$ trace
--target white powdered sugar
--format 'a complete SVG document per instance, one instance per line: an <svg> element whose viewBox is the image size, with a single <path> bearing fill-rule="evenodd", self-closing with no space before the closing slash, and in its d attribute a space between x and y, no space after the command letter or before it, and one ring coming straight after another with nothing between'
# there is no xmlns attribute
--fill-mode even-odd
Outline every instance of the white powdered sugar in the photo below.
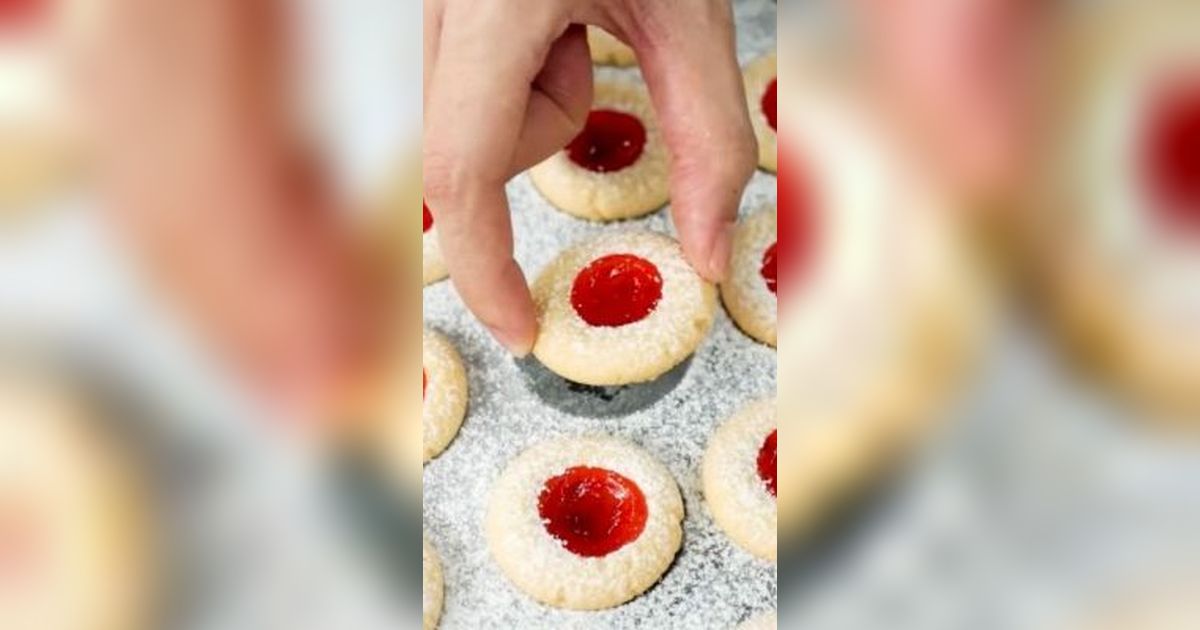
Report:
<svg viewBox="0 0 1200 630"><path fill-rule="evenodd" d="M770 395L775 391L776 352L744 336L719 307L710 333L683 368L678 384L635 410L615 415L605 413L607 392L566 390L581 401L573 414L551 405L537 393L529 376L467 311L449 282L424 289L425 324L446 334L460 351L467 369L470 394L469 414L453 444L424 468L424 524L428 537L441 554L445 581L445 600L441 628L677 628L725 630L776 607L776 568L736 547L711 519L701 491L701 459L709 438L722 421L747 403ZM488 551L484 523L489 494L504 468L525 449L555 437L610 435L633 442L663 464L678 485L684 502L683 541L677 556L660 581L638 597L616 608L593 612L563 611L539 604L510 583ZM672 234L668 208L614 227L583 221L556 210L533 187L525 174L508 185L518 261L529 277L536 277L564 248L596 235L632 228ZM774 49L775 5L765 0L737 1L735 9L740 37L739 58L743 63ZM775 177L759 172L753 178L741 205L745 215L775 201ZM640 81L635 69L597 68L598 78Z"/></svg>

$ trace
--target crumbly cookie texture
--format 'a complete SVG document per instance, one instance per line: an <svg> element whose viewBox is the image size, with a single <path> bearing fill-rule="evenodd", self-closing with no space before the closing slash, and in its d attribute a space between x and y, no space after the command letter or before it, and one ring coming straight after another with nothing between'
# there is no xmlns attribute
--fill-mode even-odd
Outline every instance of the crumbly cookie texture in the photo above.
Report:
<svg viewBox="0 0 1200 630"><path fill-rule="evenodd" d="M632 115L639 119L647 132L643 151L635 163L618 171L600 173L589 170L572 161L566 150L559 151L530 170L530 177L535 186L548 201L564 212L587 220L608 221L638 217L662 208L669 199L669 165L668 154L651 104L644 88L635 84L598 81L594 89L593 110L610 110Z"/></svg>
<svg viewBox="0 0 1200 630"><path fill-rule="evenodd" d="M98 630L143 629L153 627L155 611L154 532L148 494L126 454L95 425L97 418L86 404L59 385L0 375L0 546L5 552L0 568L0 627L21 629L86 628Z"/></svg>
<svg viewBox="0 0 1200 630"><path fill-rule="evenodd" d="M770 124L763 111L762 100L767 89L777 76L777 54L773 52L753 60L744 69L744 79L748 106L751 116L751 120L759 148L759 167L774 173L777 169L777 132Z"/></svg>
<svg viewBox="0 0 1200 630"><path fill-rule="evenodd" d="M777 429L775 399L758 401L742 409L720 427L711 438L704 457L702 475L705 497L714 520L737 545L758 557L773 562L777 556L777 514L776 497L770 494L764 481L759 474L757 463L760 450L770 434Z"/></svg>
<svg viewBox="0 0 1200 630"><path fill-rule="evenodd" d="M436 224L423 234L422 264L423 284L428 285L446 278L448 273L442 254L440 244L438 240L438 229Z"/></svg>
<svg viewBox="0 0 1200 630"><path fill-rule="evenodd" d="M777 626L777 615L776 611L770 611L751 618L739 626L737 630L776 630Z"/></svg>
<svg viewBox="0 0 1200 630"><path fill-rule="evenodd" d="M720 293L727 310L739 328L760 342L775 347L777 342L777 295L769 289L762 273L763 259L766 252L777 240L777 214L776 207L772 206L761 210L742 222L735 234L730 269L727 279L720 286Z"/></svg>
<svg viewBox="0 0 1200 630"><path fill-rule="evenodd" d="M434 630L438 625L443 605L444 593L444 584L441 561L436 549L429 543L428 539L423 538L423 573L422 594L423 630Z"/></svg>
<svg viewBox="0 0 1200 630"><path fill-rule="evenodd" d="M436 331L426 330L423 336L424 399L422 413L422 430L423 460L427 462L442 452L457 434L466 412L468 397L466 373L460 356L448 339Z"/></svg>
<svg viewBox="0 0 1200 630"><path fill-rule="evenodd" d="M511 461L491 490L486 519L486 538L493 557L509 580L524 593L549 606L581 610L597 610L620 605L640 595L658 581L674 559L682 540L683 502L676 482L664 466L643 449L623 439L607 436L552 439L535 445ZM636 483L645 498L649 516L638 538L611 553L598 557L582 557L573 553L547 531L539 515L538 498L547 480L577 465L611 470Z"/></svg>
<svg viewBox="0 0 1200 630"><path fill-rule="evenodd" d="M541 326L532 352L547 368L572 381L590 385L609 386L651 381L679 364L693 353L709 332L715 315L716 289L696 273L685 259L678 243L666 235L644 231L622 231L603 234L567 249L545 268L531 287ZM581 318L571 303L572 286L580 271L595 260L610 254L631 254L649 261L657 267L662 279L662 296L654 310L644 319L619 327L594 327Z"/></svg>
<svg viewBox="0 0 1200 630"><path fill-rule="evenodd" d="M1028 242L1038 262L1036 277L1055 325L1080 362L1147 409L1146 417L1188 423L1200 413L1200 340L1200 287L1194 280L1200 272L1200 249L1186 229L1177 229L1157 213L1159 209L1147 193L1136 156L1143 150L1145 116L1162 79L1175 71L1194 72L1200 59L1200 47L1193 28L1200 14L1196 2L1156 2L1154 12L1115 2L1074 20L1058 38L1061 46L1053 56L1056 92L1048 95L1045 162L1039 172L1046 174L1027 213Z"/></svg>
<svg viewBox="0 0 1200 630"><path fill-rule="evenodd" d="M595 64L623 67L633 66L638 63L633 49L606 31L598 27L590 26L587 29L587 37L592 59Z"/></svg>

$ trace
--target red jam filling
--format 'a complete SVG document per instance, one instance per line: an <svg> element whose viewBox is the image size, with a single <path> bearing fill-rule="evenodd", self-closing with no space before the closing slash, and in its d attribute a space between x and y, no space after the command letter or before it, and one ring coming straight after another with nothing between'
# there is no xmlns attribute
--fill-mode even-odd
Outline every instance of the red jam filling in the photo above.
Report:
<svg viewBox="0 0 1200 630"><path fill-rule="evenodd" d="M1143 183L1162 218L1169 226L1200 234L1200 76L1191 76L1185 79L1168 84L1151 105L1144 126L1141 161Z"/></svg>
<svg viewBox="0 0 1200 630"><path fill-rule="evenodd" d="M645 318L655 309L662 296L662 278L656 266L648 260L629 254L615 254L602 257L592 262L577 275L573 284L571 295L571 304L582 319L592 326L605 327L617 327L636 322Z"/></svg>
<svg viewBox="0 0 1200 630"><path fill-rule="evenodd" d="M777 294L777 258L776 258L778 242L771 244L764 253L760 272L765 281L767 287L773 294Z"/></svg>
<svg viewBox="0 0 1200 630"><path fill-rule="evenodd" d="M609 110L595 110L590 112L583 131L567 145L566 150L571 160L580 166L593 172L606 173L619 171L635 163L642 154L646 141L646 129L638 118L626 113Z"/></svg>
<svg viewBox="0 0 1200 630"><path fill-rule="evenodd" d="M581 466L569 468L561 474L546 481L538 500L539 514L548 533L560 541L567 550L584 557L598 557L607 555L636 540L643 531L648 513L645 498L639 487L631 480L615 472L601 468Z"/></svg>
<svg viewBox="0 0 1200 630"><path fill-rule="evenodd" d="M767 119L770 126L773 130L777 130L777 79L773 79L768 86L762 98L761 103L762 112Z"/></svg>
<svg viewBox="0 0 1200 630"><path fill-rule="evenodd" d="M427 383L428 379L427 376L427 372L423 367L422 374L422 397L424 401L427 390Z"/></svg>
<svg viewBox="0 0 1200 630"><path fill-rule="evenodd" d="M423 201L423 232L426 233L431 229L434 223L433 217L427 205Z"/></svg>
<svg viewBox="0 0 1200 630"><path fill-rule="evenodd" d="M815 257L815 251L820 245L816 240L818 219L816 198L809 177L802 164L797 164L789 150L780 147L778 165L777 192L778 213L777 241L764 255L761 272L770 289L778 295L778 269L783 268L784 286L803 275ZM778 247L781 242L786 246Z"/></svg>
<svg viewBox="0 0 1200 630"><path fill-rule="evenodd" d="M777 496L777 431L772 431L760 448L757 459L757 470L759 476L772 496Z"/></svg>

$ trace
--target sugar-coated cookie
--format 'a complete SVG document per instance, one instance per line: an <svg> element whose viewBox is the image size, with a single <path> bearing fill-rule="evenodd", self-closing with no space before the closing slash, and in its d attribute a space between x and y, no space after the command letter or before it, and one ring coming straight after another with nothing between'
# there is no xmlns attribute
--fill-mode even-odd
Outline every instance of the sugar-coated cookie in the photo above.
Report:
<svg viewBox="0 0 1200 630"><path fill-rule="evenodd" d="M729 273L720 286L721 297L730 315L739 328L758 341L774 347L777 341L777 210L773 206L760 210L741 222L735 233Z"/></svg>
<svg viewBox="0 0 1200 630"><path fill-rule="evenodd" d="M777 626L777 614L775 610L769 612L760 614L747 620L738 627L738 630L776 630Z"/></svg>
<svg viewBox="0 0 1200 630"><path fill-rule="evenodd" d="M120 445L109 441L97 425L93 410L59 385L0 374L0 627L16 630L68 629L109 630L146 630L159 625L155 611L154 540L149 494Z"/></svg>
<svg viewBox="0 0 1200 630"><path fill-rule="evenodd" d="M603 29L591 25L587 29L587 37L592 60L596 64L623 67L632 66L638 63L633 49Z"/></svg>
<svg viewBox="0 0 1200 630"><path fill-rule="evenodd" d="M744 69L744 79L748 105L752 124L759 147L759 167L772 172L777 170L777 55L773 52L753 60Z"/></svg>
<svg viewBox="0 0 1200 630"><path fill-rule="evenodd" d="M684 507L678 486L668 470L645 450L620 438L605 436L554 439L538 443L512 460L492 488L486 516L486 538L493 556L508 579L522 591L544 604L567 609L592 610L617 606L638 596L656 583L670 565L681 544Z"/></svg>
<svg viewBox="0 0 1200 630"><path fill-rule="evenodd" d="M423 630L434 630L438 625L443 605L444 593L444 579L440 558L435 548L429 543L428 539L423 538L423 565L422 596Z"/></svg>
<svg viewBox="0 0 1200 630"><path fill-rule="evenodd" d="M422 262L423 282L426 286L447 277L447 270L438 239L437 227L434 223L433 216L427 205L423 202L423 213Z"/></svg>
<svg viewBox="0 0 1200 630"><path fill-rule="evenodd" d="M447 338L441 334L427 329L423 336L423 385L422 431L423 460L427 462L442 452L454 438L460 427L467 409L468 393L466 373L460 355Z"/></svg>
<svg viewBox="0 0 1200 630"><path fill-rule="evenodd" d="M777 454L777 428L775 399L768 399L748 405L719 427L710 439L703 460L702 477L705 497L714 520L738 546L763 559L775 562L777 555Z"/></svg>
<svg viewBox="0 0 1200 630"><path fill-rule="evenodd" d="M668 156L654 112L644 88L633 84L599 81L595 84L593 105L584 130L567 146L530 170L531 181L546 199L563 211L584 219L604 221L637 217L661 208L669 199Z"/></svg>
<svg viewBox="0 0 1200 630"><path fill-rule="evenodd" d="M650 381L668 371L690 356L709 332L715 313L716 288L697 274L687 262L677 241L665 235L646 231L618 231L595 236L564 251L543 270L531 287L541 326L532 353L549 369L572 381L591 385L608 386Z"/></svg>
<svg viewBox="0 0 1200 630"><path fill-rule="evenodd" d="M1043 169L1046 179L1029 188L1040 195L1030 206L1028 232L1039 265L1033 270L1053 319L1081 362L1151 409L1151 416L1195 418L1200 409L1200 248L1200 42L1195 33L1200 7L1195 2L1166 0L1140 4L1109 3L1093 11L1078 13L1057 39L1062 46L1052 58L1055 90L1048 96Z"/></svg>

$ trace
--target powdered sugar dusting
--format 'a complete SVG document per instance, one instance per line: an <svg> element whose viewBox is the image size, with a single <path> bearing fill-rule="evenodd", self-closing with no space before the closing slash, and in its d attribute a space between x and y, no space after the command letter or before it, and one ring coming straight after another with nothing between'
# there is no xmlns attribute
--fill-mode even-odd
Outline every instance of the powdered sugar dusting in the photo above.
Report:
<svg viewBox="0 0 1200 630"><path fill-rule="evenodd" d="M456 439L441 456L427 464L424 473L424 526L442 557L447 590L441 628L685 628L726 630L775 607L777 585L775 568L736 547L709 517L701 490L700 469L704 447L719 423L747 403L773 394L775 387L775 352L747 337L718 308L710 335L701 343L679 384L651 406L620 417L578 417L547 405L527 384L523 371L467 312L449 282L424 289L426 324L445 333L458 348L468 368L471 410ZM638 444L666 467L679 486L684 503L683 542L677 557L659 582L641 596L621 606L598 612L564 611L541 605L512 586L490 555L484 535L484 518L490 489L508 463L527 448L552 437L610 434ZM569 245L615 228L581 220L554 209L532 186L524 174L509 185L518 261L531 278ZM735 4L743 63L774 48L775 5L765 0L744 0ZM775 201L775 178L759 172L751 182L741 208L745 215ZM621 223L621 227L673 233L666 211ZM639 81L636 70L597 68L599 78Z"/></svg>

